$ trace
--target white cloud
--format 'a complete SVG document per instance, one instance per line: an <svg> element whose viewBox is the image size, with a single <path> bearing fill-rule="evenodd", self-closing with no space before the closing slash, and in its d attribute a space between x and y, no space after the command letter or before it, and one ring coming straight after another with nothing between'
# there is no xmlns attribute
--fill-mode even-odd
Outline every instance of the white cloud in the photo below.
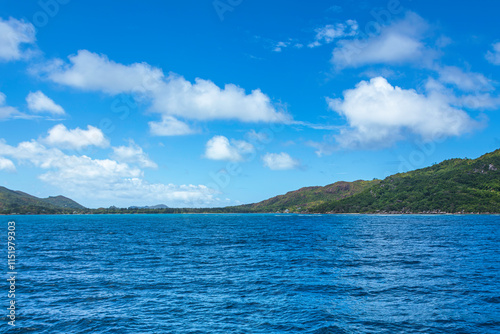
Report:
<svg viewBox="0 0 500 334"><path fill-rule="evenodd" d="M281 41L277 43L276 42L275 48L274 46L273 52L281 52L283 48L285 48L289 46L290 44L290 42L285 42Z"/></svg>
<svg viewBox="0 0 500 334"><path fill-rule="evenodd" d="M56 115L62 115L66 113L63 108L48 97L41 91L37 91L35 92L30 92L26 98L26 101L28 105L28 109L34 112L38 113L42 113L47 112Z"/></svg>
<svg viewBox="0 0 500 334"><path fill-rule="evenodd" d="M20 143L17 147L10 146L0 140L0 154L4 156L9 156L22 161L28 161L37 167L50 170L40 178L56 185L58 182L65 183L70 181L74 184L81 185L90 180L94 181L94 184L118 177L139 177L143 173L137 168L131 168L126 164L107 159L105 160L94 160L87 156L66 155L57 148L48 148L34 140L33 141Z"/></svg>
<svg viewBox="0 0 500 334"><path fill-rule="evenodd" d="M39 112L44 112L58 113L57 107L61 108L40 92L38 92L42 95L36 93L30 93L26 99L28 103L28 106L31 111ZM39 115L29 114L24 113L20 112L17 108L7 105L6 100L6 95L0 92L0 121L4 120L15 119L26 119L24 120L42 119L43 117ZM41 108L37 111L35 108ZM61 109L64 115L64 110ZM49 110L51 107L52 111Z"/></svg>
<svg viewBox="0 0 500 334"><path fill-rule="evenodd" d="M16 168L14 164L11 160L4 158L0 156L0 172L1 170L9 172L15 172L16 170Z"/></svg>
<svg viewBox="0 0 500 334"><path fill-rule="evenodd" d="M478 82L476 87L478 91L474 92L468 92L464 95L456 95L452 89L447 87L440 81L435 80L431 78L427 80L425 87L427 92L445 97L449 104L458 107L478 110L493 109L500 107L500 97L495 97L488 93L483 93L479 90L486 90L490 88L486 85L484 83L482 87L481 82L489 84L492 81L487 81L481 80ZM476 72L469 77L469 74L464 73L463 82L454 84L461 86L462 90L469 88L468 80L474 80ZM469 87L472 91L472 86ZM478 74L481 78L482 75Z"/></svg>
<svg viewBox="0 0 500 334"><path fill-rule="evenodd" d="M119 200L127 205L148 205L160 203L165 204L171 207L203 207L216 205L219 201L215 196L218 192L203 185L178 185L174 184L150 183L141 178L130 178L124 179L117 183L109 185L108 189L99 189L98 198L106 199L109 201L110 198Z"/></svg>
<svg viewBox="0 0 500 334"><path fill-rule="evenodd" d="M128 163L137 164L141 167L146 168L157 168L158 166L155 162L151 160L141 147L140 147L131 140L129 146L125 146L113 147L113 153L111 157L116 160L120 162Z"/></svg>
<svg viewBox="0 0 500 334"><path fill-rule="evenodd" d="M0 17L0 61L10 61L25 58L27 54L23 49L24 44L35 44L35 29L33 24L11 18L4 20Z"/></svg>
<svg viewBox="0 0 500 334"><path fill-rule="evenodd" d="M338 150L338 148L331 144L331 138L327 138L325 137L323 142L309 141L306 142L306 145L315 148L315 154L319 157L321 157L325 155L329 155L333 153L334 151Z"/></svg>
<svg viewBox="0 0 500 334"><path fill-rule="evenodd" d="M122 178L134 178L141 177L143 174L141 170L135 167L131 167L127 164L108 159L93 159L87 156L73 156L57 154L61 160L51 159L43 162L41 166L43 168L56 169L41 175L40 179L56 186L59 182L73 187L86 187L93 186L97 188L110 183L111 179L116 181Z"/></svg>
<svg viewBox="0 0 500 334"><path fill-rule="evenodd" d="M323 27L316 29L316 34L314 42L310 43L307 47L312 48L319 46L323 44L328 44L333 42L334 40L342 38L351 36L355 36L358 32L359 26L356 20L348 20L344 23L338 23L334 25L327 25Z"/></svg>
<svg viewBox="0 0 500 334"><path fill-rule="evenodd" d="M178 131L179 123L175 123L176 120L168 117L175 117L194 120L238 120L244 122L287 122L290 118L285 112L277 110L268 96L257 89L248 94L241 88L233 84L226 84L222 89L211 81L198 78L192 83L181 76L171 73L166 77L162 70L143 63L124 65L109 60L106 56L93 53L86 50L80 50L77 54L69 57L69 64L58 59L45 67L37 68L38 73L44 75L51 81L74 88L90 91L100 91L113 95L121 93L131 93L140 94L143 100L151 102L151 110L165 116L165 124L155 123L151 126L162 133L161 128L166 128L166 133L176 133L171 128L184 135L187 131Z"/></svg>
<svg viewBox="0 0 500 334"><path fill-rule="evenodd" d="M304 45L296 40L296 39L289 38L288 40L275 42L276 41L270 41L273 53L274 52L280 52L284 49L290 47L292 47L298 49L299 49L305 46Z"/></svg>
<svg viewBox="0 0 500 334"><path fill-rule="evenodd" d="M136 63L129 65L125 65L109 60L107 56L89 52L86 50L81 50L75 55L68 56L70 64L65 63L61 60L56 60L51 64L42 70L51 81L64 85L75 88L88 91L101 91L110 94L141 92L157 87L161 83L164 76L162 71L145 63Z"/></svg>
<svg viewBox="0 0 500 334"><path fill-rule="evenodd" d="M446 66L438 70L439 76L440 81L446 83L451 84L462 90L467 91L489 91L494 89L493 85L491 80L487 78L483 75L479 73L469 72L465 72L457 67L451 66Z"/></svg>
<svg viewBox="0 0 500 334"><path fill-rule="evenodd" d="M358 67L371 64L398 64L416 62L425 62L431 60L434 56L434 52L426 47L422 41L425 33L428 29L428 25L421 17L414 13L409 12L403 20L397 21L391 25L380 29L380 34L359 39L339 41L333 52L332 62L338 70L348 67Z"/></svg>
<svg viewBox="0 0 500 334"><path fill-rule="evenodd" d="M485 94L465 95L457 98L456 104L462 106L466 108L482 110L487 109L491 110L496 109L500 107L500 97L496 97L492 96L488 93L483 93Z"/></svg>
<svg viewBox="0 0 500 334"><path fill-rule="evenodd" d="M284 152L279 153L269 153L265 154L262 158L264 165L272 170L286 170L298 168L300 166L300 162L298 160L294 159L288 154Z"/></svg>
<svg viewBox="0 0 500 334"><path fill-rule="evenodd" d="M335 130L339 128L339 126L324 124L320 123L320 124L313 123L301 121L294 121L290 124L301 126L310 128L316 130Z"/></svg>
<svg viewBox="0 0 500 334"><path fill-rule="evenodd" d="M16 108L6 105L6 95L0 92L0 120L3 120L8 119L13 117L17 114L19 114L19 113Z"/></svg>
<svg viewBox="0 0 500 334"><path fill-rule="evenodd" d="M79 128L69 130L62 124L58 124L48 131L48 136L42 139L42 142L48 145L66 149L79 149L90 146L95 146L103 148L109 146L109 142L106 138L101 130L95 127L89 125L85 131Z"/></svg>
<svg viewBox="0 0 500 334"><path fill-rule="evenodd" d="M1 92L0 93L0 121L10 119L28 119L32 117L20 112L15 108L7 105L6 102L6 95Z"/></svg>
<svg viewBox="0 0 500 334"><path fill-rule="evenodd" d="M195 131L189 127L189 125L179 120L172 116L164 115L161 122L148 122L152 134L158 136L171 136L186 135L195 133Z"/></svg>
<svg viewBox="0 0 500 334"><path fill-rule="evenodd" d="M93 159L87 156L67 155L56 148L48 148L35 141L23 142L16 146L10 146L0 139L0 155L10 157L23 162L28 162L36 167L47 171L40 175L39 179L51 185L64 190L65 194L70 195L76 199L94 203L97 206L102 206L102 201L123 203L127 205L136 205L140 202L145 204L158 203L165 203L172 206L206 206L216 202L215 191L203 185L182 185L155 183L150 183L143 179L143 173L139 168L123 163L108 159Z"/></svg>
<svg viewBox="0 0 500 334"><path fill-rule="evenodd" d="M499 42L492 44L493 51L488 51L485 56L487 60L491 63L495 65L500 65L500 42Z"/></svg>
<svg viewBox="0 0 500 334"><path fill-rule="evenodd" d="M431 140L439 137L450 136L458 136L471 130L478 126L477 122L471 119L467 113L452 106L449 96L432 89L427 95L420 94L413 90L406 90L399 87L392 87L385 78L377 77L368 81L362 81L353 89L344 91L344 99L328 99L329 107L340 115L345 117L348 123L348 127L342 130L340 135L334 136L341 147L372 147L389 146L409 134L417 135L426 140Z"/></svg>
<svg viewBox="0 0 500 334"><path fill-rule="evenodd" d="M208 159L215 160L238 161L243 160L243 154L250 153L254 151L254 147L250 143L243 141L233 140L229 141L227 137L221 136L213 136L207 143L204 157Z"/></svg>
<svg viewBox="0 0 500 334"><path fill-rule="evenodd" d="M253 129L248 132L245 135L248 140L254 143L264 143L264 144L268 143L272 140L271 136L273 135L273 131L263 131L257 132Z"/></svg>
<svg viewBox="0 0 500 334"><path fill-rule="evenodd" d="M254 90L249 94L245 94L245 90L233 84L226 84L223 90L211 81L197 78L194 84L176 75L171 74L166 80L166 83L154 92L152 109L164 114L191 119L208 121L209 120L226 120L233 119L245 122L285 122L290 119L285 113L277 111L271 102L270 98L258 89Z"/></svg>

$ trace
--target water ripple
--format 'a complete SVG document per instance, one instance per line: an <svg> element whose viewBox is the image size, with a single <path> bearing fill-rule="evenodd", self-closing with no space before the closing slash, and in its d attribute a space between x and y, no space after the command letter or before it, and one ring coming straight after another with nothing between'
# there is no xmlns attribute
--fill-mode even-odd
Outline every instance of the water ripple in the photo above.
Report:
<svg viewBox="0 0 500 334"><path fill-rule="evenodd" d="M17 324L15 333L305 333L323 334L330 333L500 333L500 216L441 216L293 215L110 215L106 216L30 216L0 217L4 227L10 218L16 221L18 264L18 278L16 285ZM10 332L5 312L0 333ZM4 297L1 302L4 311L9 301ZM2 248L0 256L7 258L6 250Z"/></svg>

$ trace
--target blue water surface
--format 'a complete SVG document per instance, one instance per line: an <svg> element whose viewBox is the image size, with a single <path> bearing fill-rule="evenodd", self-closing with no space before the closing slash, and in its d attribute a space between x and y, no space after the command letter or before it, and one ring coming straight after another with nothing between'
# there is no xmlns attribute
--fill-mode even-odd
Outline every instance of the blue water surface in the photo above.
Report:
<svg viewBox="0 0 500 334"><path fill-rule="evenodd" d="M17 276L16 281L16 328L7 324L8 282L4 280L4 293L0 293L1 333L324 333L500 333L500 216L274 215L236 215L85 215L63 216L1 216L3 272L7 273L7 221L16 221Z"/></svg>

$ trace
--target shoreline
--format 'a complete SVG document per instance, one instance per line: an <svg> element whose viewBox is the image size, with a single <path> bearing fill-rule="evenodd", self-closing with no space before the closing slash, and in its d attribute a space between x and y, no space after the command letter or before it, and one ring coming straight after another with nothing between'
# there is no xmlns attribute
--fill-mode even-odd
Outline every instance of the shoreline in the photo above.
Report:
<svg viewBox="0 0 500 334"><path fill-rule="evenodd" d="M283 213L261 212L246 212L216 213L212 212L186 213L155 213L86 213L64 214L65 213L57 214L0 214L0 216L89 216L112 215L284 215L282 216L291 215L308 215L312 216L321 215L360 215L383 216L456 216L489 216L500 215L500 213L427 213L330 213Z"/></svg>

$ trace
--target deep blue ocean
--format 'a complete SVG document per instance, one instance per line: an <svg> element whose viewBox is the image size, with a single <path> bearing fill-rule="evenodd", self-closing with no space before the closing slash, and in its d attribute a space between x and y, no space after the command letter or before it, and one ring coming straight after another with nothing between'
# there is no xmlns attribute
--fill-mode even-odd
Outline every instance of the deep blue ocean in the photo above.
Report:
<svg viewBox="0 0 500 334"><path fill-rule="evenodd" d="M4 280L4 293L0 292L1 333L312 333L500 333L500 216L479 216L283 215L146 215L0 216L3 239L1 253L3 271L7 279L7 221L16 221L16 327L8 326L9 282Z"/></svg>

